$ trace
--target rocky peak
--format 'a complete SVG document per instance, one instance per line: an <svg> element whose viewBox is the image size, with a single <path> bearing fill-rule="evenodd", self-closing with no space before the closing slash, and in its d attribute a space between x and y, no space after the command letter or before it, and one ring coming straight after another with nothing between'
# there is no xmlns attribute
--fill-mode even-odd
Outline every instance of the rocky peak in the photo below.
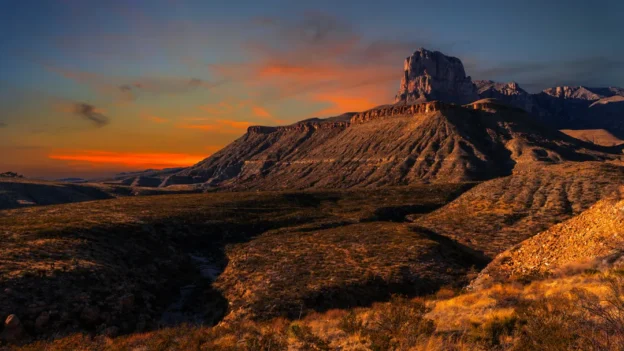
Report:
<svg viewBox="0 0 624 351"><path fill-rule="evenodd" d="M400 87L394 102L414 103L437 100L461 104L466 104L478 100L477 91L469 76L466 76L463 64L458 58L447 56L437 51L431 51L421 48L405 59L404 66L404 75L401 81Z"/></svg>
<svg viewBox="0 0 624 351"><path fill-rule="evenodd" d="M589 101L598 100L606 96L598 94L588 88L581 86L574 87L570 86L558 86L556 87L550 88L543 91L547 95L558 98L569 99L587 100Z"/></svg>
<svg viewBox="0 0 624 351"><path fill-rule="evenodd" d="M501 100L512 106L523 109L528 112L535 112L535 102L533 96L521 88L518 83L514 82L502 83L496 82L489 80L476 80L474 83L481 98L492 98Z"/></svg>
<svg viewBox="0 0 624 351"><path fill-rule="evenodd" d="M489 80L475 80L474 83L476 87L479 94L481 94L488 90L494 90L499 92L505 95L529 95L526 91L520 87L518 83L514 82L502 83Z"/></svg>

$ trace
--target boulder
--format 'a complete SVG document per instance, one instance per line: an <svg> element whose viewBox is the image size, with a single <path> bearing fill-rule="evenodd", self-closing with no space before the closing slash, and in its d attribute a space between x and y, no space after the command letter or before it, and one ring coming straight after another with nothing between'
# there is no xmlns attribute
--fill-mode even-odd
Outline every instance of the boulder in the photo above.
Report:
<svg viewBox="0 0 624 351"><path fill-rule="evenodd" d="M10 314L6 319L4 325L4 330L0 336L0 340L1 339L11 342L17 341L21 339L24 335L24 328L19 318L14 314Z"/></svg>

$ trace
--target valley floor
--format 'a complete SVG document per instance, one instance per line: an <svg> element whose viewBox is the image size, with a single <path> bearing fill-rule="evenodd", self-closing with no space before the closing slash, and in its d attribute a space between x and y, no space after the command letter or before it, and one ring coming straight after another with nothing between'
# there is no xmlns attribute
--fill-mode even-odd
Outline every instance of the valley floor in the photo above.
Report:
<svg viewBox="0 0 624 351"><path fill-rule="evenodd" d="M623 271L621 265L587 264L571 269L562 269L535 278L488 282L466 290L467 286L496 255L547 228L580 214L600 199L610 196L620 197L624 174L617 165L582 163L532 170L482 183L438 184L376 189L284 192L234 192L128 197L98 201L0 211L0 319L8 321L1 331L2 348L18 350L555 350L616 350L624 334Z"/></svg>

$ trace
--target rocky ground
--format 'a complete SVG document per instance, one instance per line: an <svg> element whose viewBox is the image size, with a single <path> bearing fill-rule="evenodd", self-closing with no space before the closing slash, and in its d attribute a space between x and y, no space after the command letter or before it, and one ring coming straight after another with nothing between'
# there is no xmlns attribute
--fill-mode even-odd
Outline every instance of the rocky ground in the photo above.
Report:
<svg viewBox="0 0 624 351"><path fill-rule="evenodd" d="M620 185L624 183L624 167L609 163L574 162L539 167L529 166L516 170L513 175L481 183L446 206L414 220L414 225L426 228L440 235L451 238L492 258L509 248L555 224L579 214L604 197L617 195L620 191Z"/></svg>
<svg viewBox="0 0 624 351"><path fill-rule="evenodd" d="M624 203L621 192L609 199L605 199L600 201L587 210L569 220L555 226L526 240L497 256L472 284L474 287L512 280L528 280L551 275L557 273L566 273L570 271L583 271L606 267L624 266Z"/></svg>

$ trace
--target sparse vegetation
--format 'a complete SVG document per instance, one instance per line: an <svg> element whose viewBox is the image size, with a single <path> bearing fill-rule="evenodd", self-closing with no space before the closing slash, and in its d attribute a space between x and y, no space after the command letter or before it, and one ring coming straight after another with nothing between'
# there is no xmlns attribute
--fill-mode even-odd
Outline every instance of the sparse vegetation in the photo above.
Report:
<svg viewBox="0 0 624 351"><path fill-rule="evenodd" d="M417 225L429 212L442 206L472 185L457 184L369 190L256 193L220 193L131 198L4 211L0 211L0 234L3 240L0 279L7 288L0 292L0 319L12 314L19 315L26 337L4 348L16 350L166 350L197 349L220 350L510 350L616 350L623 341L624 306L622 273L612 263L592 265L585 262L559 267L553 274L532 276L525 279L499 281L467 291L461 290L487 261L476 250ZM191 285L196 289L183 307L201 317L204 324L176 324L163 328L159 318L180 293L180 287ZM199 252L223 271L213 283L201 281L201 271L189 256ZM402 216L410 216L416 225L399 221ZM534 218L552 219L536 212Z"/></svg>
<svg viewBox="0 0 624 351"><path fill-rule="evenodd" d="M197 289L186 305L200 315L207 325L215 324L226 312L233 323L244 316L263 319L284 316L294 318L337 307L354 307L386 299L395 291L427 292L452 282L465 283L465 273L474 263L470 256L408 228L406 224L386 222L376 213L380 206L408 206L413 209L440 207L470 185L437 185L368 191L253 193L220 193L148 197L130 197L102 201L0 211L0 234L3 243L0 270L0 320L11 314L18 315L28 337L69 334L81 331L96 334L121 334L158 328L163 311L180 296L180 287L194 285ZM200 284L201 274L188 255L195 253L209 257L219 269L226 269L214 284ZM445 260L436 259L437 255L449 255Z"/></svg>

